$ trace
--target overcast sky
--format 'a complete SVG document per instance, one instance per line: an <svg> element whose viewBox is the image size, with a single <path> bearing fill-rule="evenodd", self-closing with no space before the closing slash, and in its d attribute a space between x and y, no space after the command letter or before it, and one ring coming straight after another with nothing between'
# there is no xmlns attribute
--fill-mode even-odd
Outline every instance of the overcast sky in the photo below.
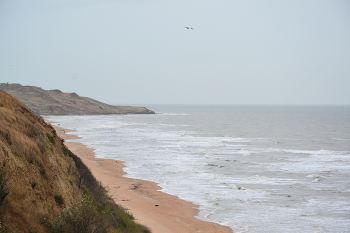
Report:
<svg viewBox="0 0 350 233"><path fill-rule="evenodd" d="M65 92L73 92L111 104L350 104L350 0L254 0L68 0L0 0L0 82L38 86L44 89L59 89Z"/></svg>

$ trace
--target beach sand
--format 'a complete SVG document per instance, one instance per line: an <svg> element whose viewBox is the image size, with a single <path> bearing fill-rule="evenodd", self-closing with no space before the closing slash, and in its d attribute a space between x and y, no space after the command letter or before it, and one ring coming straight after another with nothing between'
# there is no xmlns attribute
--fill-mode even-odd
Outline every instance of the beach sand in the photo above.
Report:
<svg viewBox="0 0 350 233"><path fill-rule="evenodd" d="M112 196L116 203L129 210L138 222L150 228L153 233L192 233L196 232L205 233L229 233L233 232L230 228L225 226L200 220L194 217L198 215L198 206L180 199L178 197L161 192L161 188L155 183L147 181L122 177L125 173L123 170L123 162L109 159L104 159L96 158L93 149L89 148L83 144L74 142L65 142L66 146L75 154L80 157L87 167L89 167L96 178L109 190L109 194ZM75 135L65 134L71 130L61 128L53 125L58 135L65 140L79 138Z"/></svg>

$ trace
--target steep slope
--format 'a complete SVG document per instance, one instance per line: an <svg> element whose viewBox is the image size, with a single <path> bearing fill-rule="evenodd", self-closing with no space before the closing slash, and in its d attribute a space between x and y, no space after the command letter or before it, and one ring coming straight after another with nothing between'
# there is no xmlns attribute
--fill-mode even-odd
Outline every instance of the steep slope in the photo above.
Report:
<svg viewBox="0 0 350 233"><path fill-rule="evenodd" d="M78 157L68 150L51 125L45 123L42 118L32 113L30 109L8 94L0 90L0 223L0 232L88 232L149 232L146 228L132 221L132 217L113 202L102 185L96 180L89 170Z"/></svg>
<svg viewBox="0 0 350 233"><path fill-rule="evenodd" d="M58 90L44 90L41 88L33 86L23 86L19 84L0 83L0 88L28 106L34 113L41 115L86 115L109 114L154 114L154 112L144 107L122 106L115 106L109 105L87 97L82 97L74 93L65 93Z"/></svg>

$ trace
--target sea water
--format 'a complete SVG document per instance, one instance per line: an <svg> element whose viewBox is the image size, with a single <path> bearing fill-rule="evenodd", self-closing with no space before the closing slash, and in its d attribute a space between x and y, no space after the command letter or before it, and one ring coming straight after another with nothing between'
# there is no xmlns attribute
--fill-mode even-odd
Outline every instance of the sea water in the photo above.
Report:
<svg viewBox="0 0 350 233"><path fill-rule="evenodd" d="M199 218L231 227L236 232L262 233L301 232L350 232L350 106L208 106L152 105L147 107L155 111L155 115L114 115L92 116L49 116L50 120L58 122L62 127L77 130L71 134L80 135L81 139L74 140L85 144L95 149L96 157L120 160L125 161L127 177L148 180L158 183L163 191L199 205L200 211Z"/></svg>

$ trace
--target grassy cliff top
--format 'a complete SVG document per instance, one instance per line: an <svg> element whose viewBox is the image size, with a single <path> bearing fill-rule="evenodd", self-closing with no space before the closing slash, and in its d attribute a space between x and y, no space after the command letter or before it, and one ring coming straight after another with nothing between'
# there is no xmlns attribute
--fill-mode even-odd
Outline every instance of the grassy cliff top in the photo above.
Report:
<svg viewBox="0 0 350 233"><path fill-rule="evenodd" d="M154 112L144 107L124 106L115 106L109 105L87 97L82 97L75 93L65 93L59 90L45 90L39 87L31 86L23 86L20 84L16 84L0 83L0 89L13 96L26 105L35 113L41 115L92 115L115 114L154 114Z"/></svg>

